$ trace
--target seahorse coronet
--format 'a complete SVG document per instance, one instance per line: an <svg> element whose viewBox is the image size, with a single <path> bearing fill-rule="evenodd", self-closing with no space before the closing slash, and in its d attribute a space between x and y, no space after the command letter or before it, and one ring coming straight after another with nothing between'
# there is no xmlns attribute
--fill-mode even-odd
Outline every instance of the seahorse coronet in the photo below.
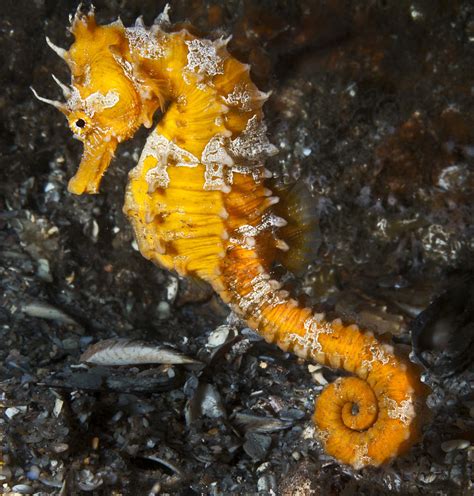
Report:
<svg viewBox="0 0 474 496"><path fill-rule="evenodd" d="M380 465L405 452L419 440L425 387L420 381L418 368L388 345L378 341L373 334L354 325L345 326L340 319L328 320L325 315L302 306L269 272L278 250L291 252L292 246L277 235L287 224L287 220L273 210L280 199L265 182L272 174L265 166L265 160L279 151L268 139L262 107L271 94L259 91L250 78L250 67L234 58L226 48L230 38L213 40L198 38L185 29L172 30L167 7L152 27L146 27L141 18L129 29L120 21L103 26L96 24L94 9L85 14L77 11L69 28L76 39L68 51L47 42L68 65L72 75L70 88L57 80L66 103L40 98L59 109L67 118L72 131L85 145L78 172L69 182L69 190L74 194L95 193L119 143L132 138L140 126L150 127L156 110L163 110L162 118L148 137L136 167L130 171L123 211L130 219L141 253L156 264L184 276L190 275L206 280L230 307L261 334L265 340L297 355L353 374L328 385L317 399L313 419L325 450L340 461L356 468Z"/></svg>

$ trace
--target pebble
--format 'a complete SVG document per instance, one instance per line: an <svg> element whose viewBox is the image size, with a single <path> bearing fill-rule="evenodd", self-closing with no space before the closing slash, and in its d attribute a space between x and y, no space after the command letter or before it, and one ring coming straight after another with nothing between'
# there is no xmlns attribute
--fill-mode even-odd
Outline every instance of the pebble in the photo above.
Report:
<svg viewBox="0 0 474 496"><path fill-rule="evenodd" d="M467 457L469 462L474 462L474 447L470 447L468 450L468 455Z"/></svg>
<svg viewBox="0 0 474 496"><path fill-rule="evenodd" d="M49 320L54 320L67 325L80 326L77 322L62 311L53 306L41 301L33 301L29 303L22 305L22 311L27 315L32 317L41 318Z"/></svg>
<svg viewBox="0 0 474 496"><path fill-rule="evenodd" d="M41 259L38 259L38 263L37 274L39 278L47 282L51 282L54 280L53 279L50 272L50 266L48 260L43 258L39 258Z"/></svg>
<svg viewBox="0 0 474 496"><path fill-rule="evenodd" d="M12 487L12 489L13 493L26 494L32 494L34 491L32 487L26 484L18 484Z"/></svg>
<svg viewBox="0 0 474 496"><path fill-rule="evenodd" d="M150 496L156 495L160 493L162 488L160 482L156 482L153 486L151 490L150 491Z"/></svg>
<svg viewBox="0 0 474 496"><path fill-rule="evenodd" d="M67 443L59 443L54 446L53 447L54 452L59 453L61 453L66 451L70 448L69 447Z"/></svg>
<svg viewBox="0 0 474 496"><path fill-rule="evenodd" d="M451 439L453 440L446 441L442 443L441 444L441 449L445 452L447 453L457 449L459 450L468 448L470 446L470 442L466 440L460 439Z"/></svg>
<svg viewBox="0 0 474 496"><path fill-rule="evenodd" d="M179 287L179 279L173 276L169 276L168 281L168 283L166 287L167 299L169 303L173 303L175 300L178 293Z"/></svg>
<svg viewBox="0 0 474 496"><path fill-rule="evenodd" d="M21 411L15 407L10 407L5 410L5 415L10 419L11 419Z"/></svg>
<svg viewBox="0 0 474 496"><path fill-rule="evenodd" d="M65 350L74 350L78 348L79 344L77 339L73 338L67 338L62 341L62 344Z"/></svg>
<svg viewBox="0 0 474 496"><path fill-rule="evenodd" d="M312 376L313 380L320 385L324 386L328 384L328 382L325 378L321 372L316 372L312 374Z"/></svg>
<svg viewBox="0 0 474 496"><path fill-rule="evenodd" d="M292 456L292 457L295 461L299 461L301 459L301 455L298 451L294 451L291 456Z"/></svg>
<svg viewBox="0 0 474 496"><path fill-rule="evenodd" d="M163 320L167 319L170 317L171 311L170 304L166 301L160 301L158 304L157 309L158 315L158 319Z"/></svg>
<svg viewBox="0 0 474 496"><path fill-rule="evenodd" d="M313 374L315 372L319 371L322 367L322 366L318 364L314 364L310 363L307 368L308 368L309 373Z"/></svg>
<svg viewBox="0 0 474 496"><path fill-rule="evenodd" d="M37 480L39 477L40 473L40 469L38 466L34 465L32 465L29 469L26 475L31 480Z"/></svg>
<svg viewBox="0 0 474 496"><path fill-rule="evenodd" d="M0 482L7 481L11 479L12 475L11 469L9 467L3 466L4 467L0 467Z"/></svg>
<svg viewBox="0 0 474 496"><path fill-rule="evenodd" d="M215 387L209 384L203 384L201 391L202 392L201 407L202 414L210 418L226 418L226 413L219 393Z"/></svg>
<svg viewBox="0 0 474 496"><path fill-rule="evenodd" d="M55 403L53 410L53 413L54 417L58 418L60 414L64 403L62 399L56 398Z"/></svg>
<svg viewBox="0 0 474 496"><path fill-rule="evenodd" d="M265 462L258 466L255 473L260 474L270 469L271 467L271 463L269 462Z"/></svg>
<svg viewBox="0 0 474 496"><path fill-rule="evenodd" d="M207 345L212 348L220 346L224 344L227 340L229 336L230 332L230 327L226 325L222 325L218 327L209 335Z"/></svg>
<svg viewBox="0 0 474 496"><path fill-rule="evenodd" d="M420 480L424 483L426 484L430 484L436 480L437 476L437 475L433 473L429 473L425 474L426 473L420 473L419 476Z"/></svg>
<svg viewBox="0 0 474 496"><path fill-rule="evenodd" d="M275 476L272 474L267 474L260 477L257 482L257 487L258 491L270 496L276 495L276 491L277 487Z"/></svg>
<svg viewBox="0 0 474 496"><path fill-rule="evenodd" d="M270 447L271 443L271 437L265 434L261 434L252 432L246 432L246 440L243 446L244 451L254 460L263 460L266 456Z"/></svg>

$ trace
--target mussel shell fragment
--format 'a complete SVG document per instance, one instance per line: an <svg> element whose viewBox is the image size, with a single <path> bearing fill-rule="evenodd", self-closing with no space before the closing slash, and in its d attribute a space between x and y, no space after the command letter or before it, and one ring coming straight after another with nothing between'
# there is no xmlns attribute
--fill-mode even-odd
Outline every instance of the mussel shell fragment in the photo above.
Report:
<svg viewBox="0 0 474 496"><path fill-rule="evenodd" d="M419 361L434 374L438 376L445 377L464 371L473 363L474 351L474 274L469 273L462 275L456 275L449 279L444 291L438 296L433 301L413 322L411 326L413 350Z"/></svg>

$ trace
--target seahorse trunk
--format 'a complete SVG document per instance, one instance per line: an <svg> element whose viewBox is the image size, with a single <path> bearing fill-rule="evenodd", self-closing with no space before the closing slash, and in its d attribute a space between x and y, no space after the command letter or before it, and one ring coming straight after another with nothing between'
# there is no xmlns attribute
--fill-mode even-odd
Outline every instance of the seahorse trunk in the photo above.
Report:
<svg viewBox="0 0 474 496"><path fill-rule="evenodd" d="M357 468L385 463L395 456L404 453L420 438L420 411L425 388L419 379L419 370L406 359L397 356L391 346L378 342L370 332L362 332L356 325L344 326L339 319L329 322L321 315L302 307L284 291L279 283L271 279L257 251L233 246L224 261L223 278L227 290L221 293L223 299L269 342L274 343L284 350L293 352L298 356L334 368L340 368L357 376L341 378L328 386L318 398L313 419L319 432L319 436L327 452L338 459Z"/></svg>

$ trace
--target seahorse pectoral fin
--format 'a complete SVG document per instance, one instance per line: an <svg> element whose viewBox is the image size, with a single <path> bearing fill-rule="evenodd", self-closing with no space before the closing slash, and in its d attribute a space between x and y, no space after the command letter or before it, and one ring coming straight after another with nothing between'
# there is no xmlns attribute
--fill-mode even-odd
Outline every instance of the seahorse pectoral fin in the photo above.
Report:
<svg viewBox="0 0 474 496"><path fill-rule="evenodd" d="M98 193L101 180L114 155L117 144L116 140L104 141L97 143L95 138L92 136L84 141L84 150L80 165L75 175L70 180L68 184L68 191L76 195L87 194L94 194Z"/></svg>
<svg viewBox="0 0 474 496"><path fill-rule="evenodd" d="M308 264L315 260L321 242L316 201L305 184L301 181L292 185L286 186L280 186L269 184L270 188L280 199L279 203L272 207L275 214L285 219L287 224L279 228L277 234L280 239L290 248L279 250L277 254L277 260L284 266L298 276L307 269Z"/></svg>

